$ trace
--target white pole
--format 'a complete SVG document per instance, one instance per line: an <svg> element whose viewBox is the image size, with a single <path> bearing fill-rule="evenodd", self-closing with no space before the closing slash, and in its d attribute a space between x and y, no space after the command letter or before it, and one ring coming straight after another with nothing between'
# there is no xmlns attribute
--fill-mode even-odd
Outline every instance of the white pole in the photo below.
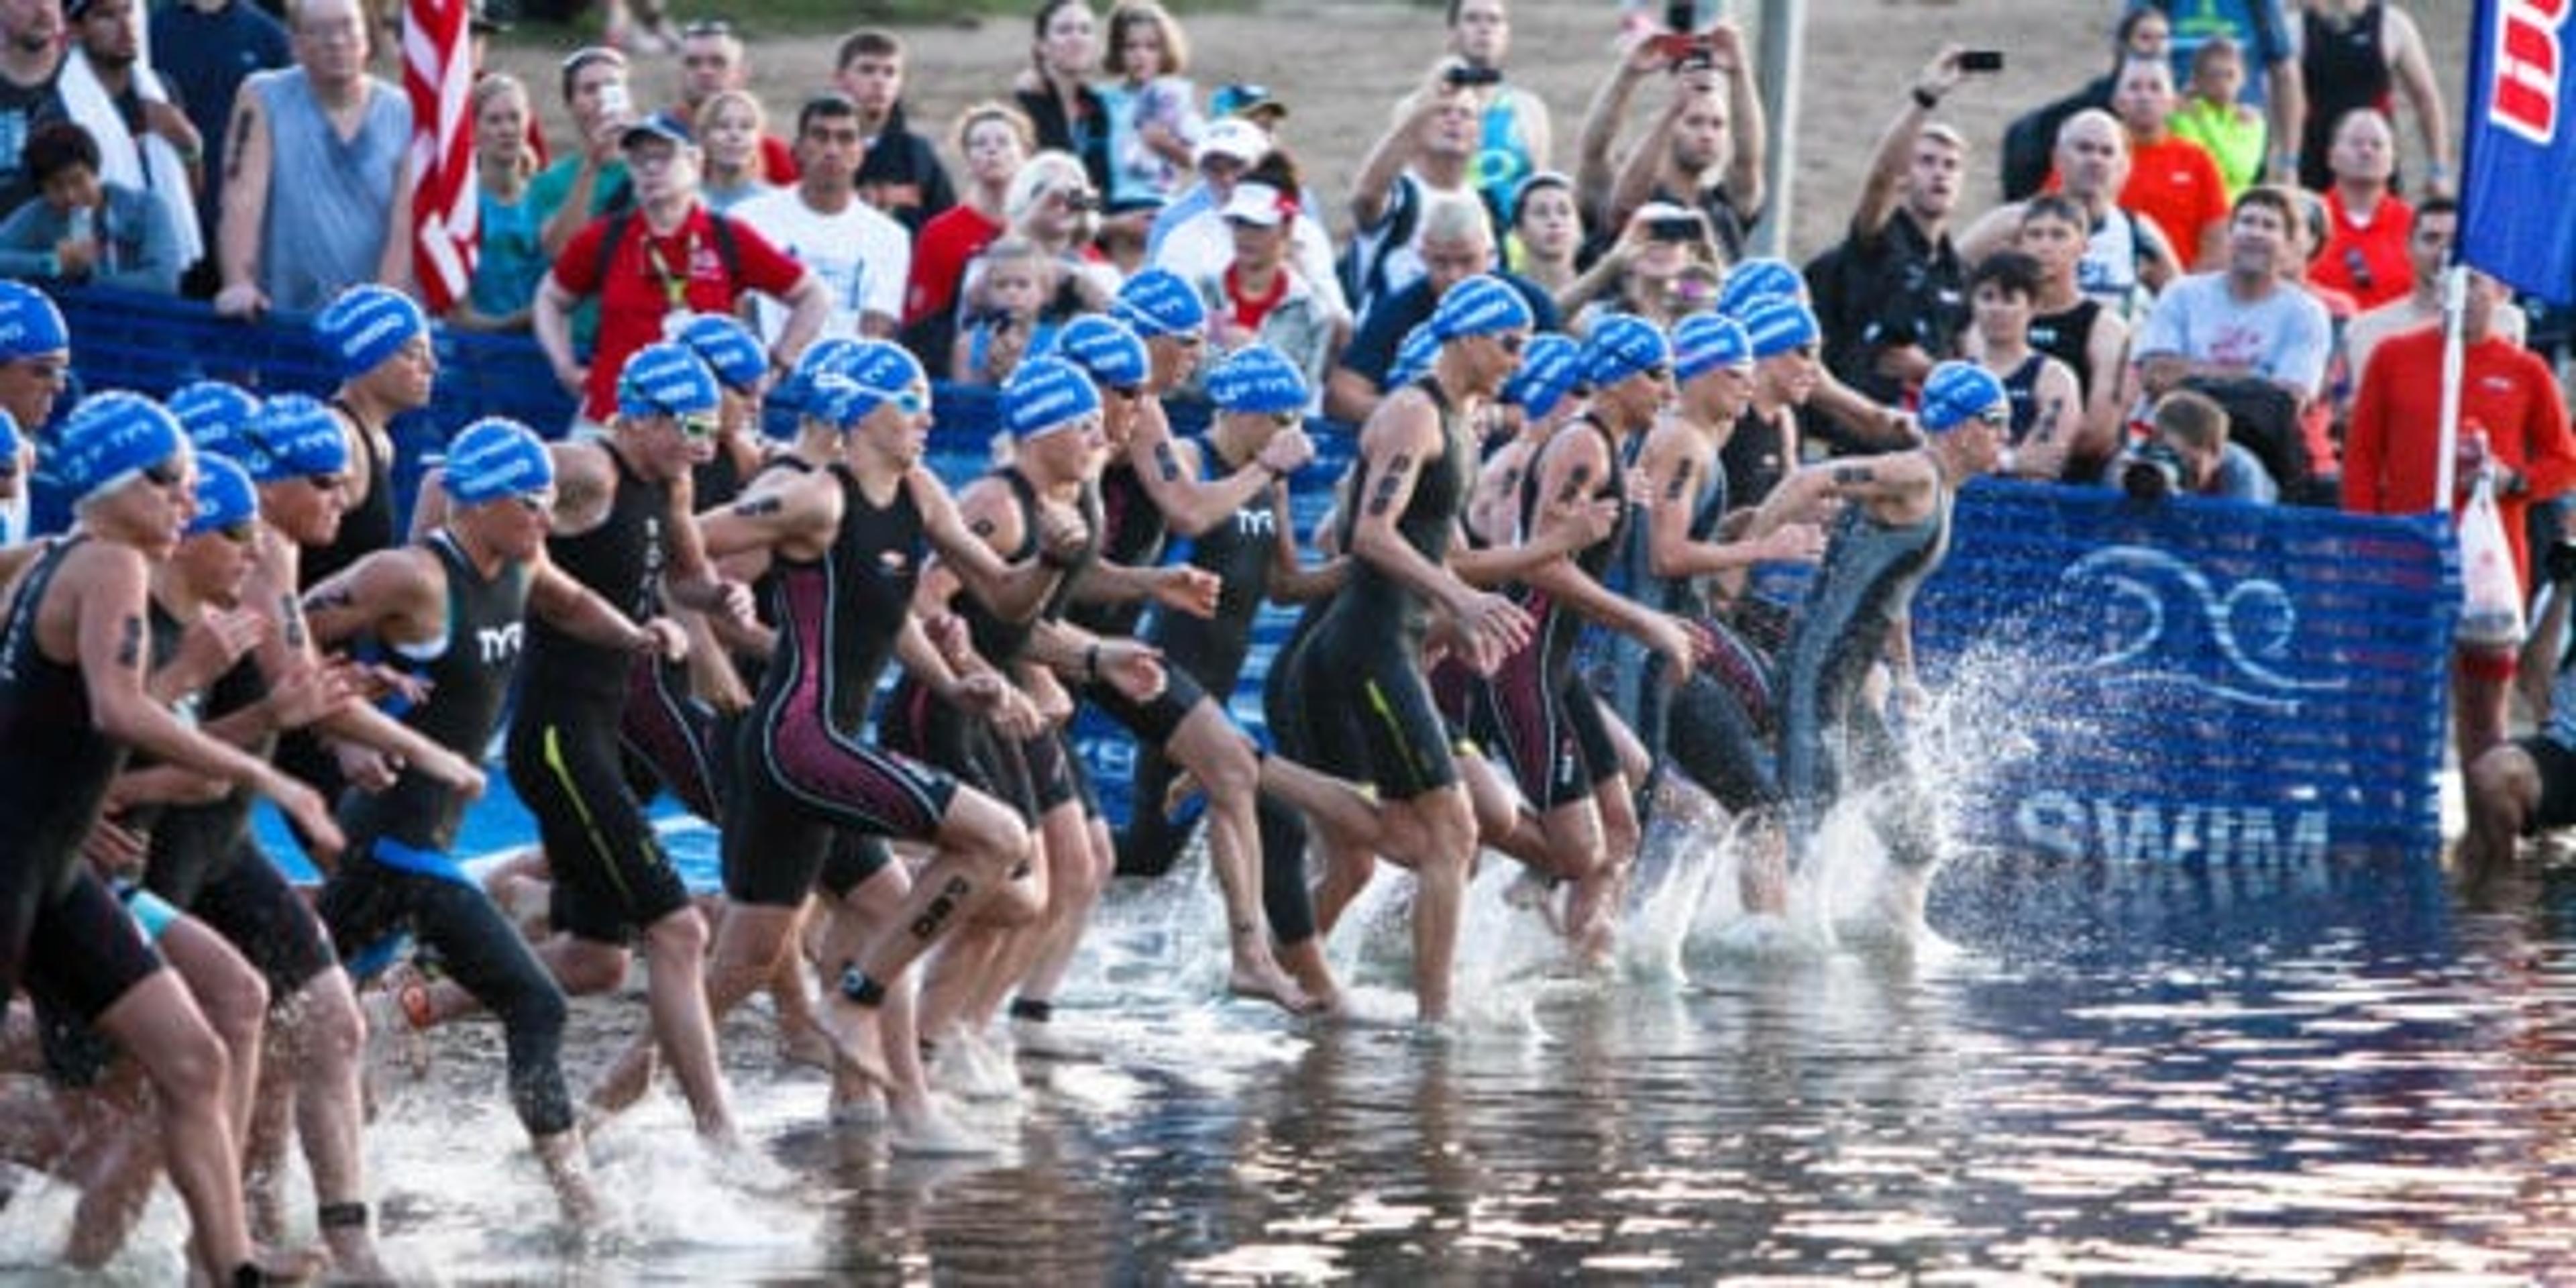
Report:
<svg viewBox="0 0 2576 1288"><path fill-rule="evenodd" d="M2444 272L2442 305L2444 336L2442 380L2436 470L2436 503L2438 512L2449 513L2454 507L2455 478L2460 409L2465 366L2463 324L2468 269L2463 265L2453 265Z"/></svg>
<svg viewBox="0 0 2576 1288"><path fill-rule="evenodd" d="M1759 24L1760 68L1764 75L1763 95L1769 133L1766 166L1766 207L1757 243L1766 253L1785 258L1789 252L1789 235L1794 217L1794 190L1797 162L1798 113L1802 75L1805 0L1762 0Z"/></svg>

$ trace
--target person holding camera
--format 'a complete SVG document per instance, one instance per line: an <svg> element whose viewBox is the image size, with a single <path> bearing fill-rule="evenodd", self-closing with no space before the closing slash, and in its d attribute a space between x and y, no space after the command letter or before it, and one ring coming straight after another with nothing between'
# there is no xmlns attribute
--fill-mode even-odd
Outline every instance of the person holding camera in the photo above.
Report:
<svg viewBox="0 0 2576 1288"><path fill-rule="evenodd" d="M1500 216L1515 211L1523 184L1548 168L1552 146L1552 121L1546 101L1536 92L1504 82L1504 61L1509 51L1511 27L1506 0L1450 0L1445 11L1449 52L1478 74L1490 76L1493 87L1478 123L1477 148L1471 168L1475 184L1489 207Z"/></svg>
<svg viewBox="0 0 2576 1288"><path fill-rule="evenodd" d="M1622 57L1591 100L1578 142L1577 192L1592 195L1595 204L1584 212L1588 226L1598 230L1624 228L1631 213L1649 201L1664 201L1700 209L1729 260L1743 256L1746 233L1764 209L1767 130L1749 51L1737 26L1722 20L1702 31L1690 30L1687 4L1670 7L1666 31L1643 31L1625 38ZM1614 166L1610 155L1637 86L1659 70L1673 78L1672 96L1647 133Z"/></svg>
<svg viewBox="0 0 2576 1288"><path fill-rule="evenodd" d="M1959 194L1969 147L1957 129L1931 118L1942 98L1962 82L1966 49L1948 44L1918 73L1906 102L1881 136L1845 239L1810 263L1806 271L1826 337L1825 362L1836 377L1876 402L1903 403L1938 361L1956 356L1968 318L1963 265L1947 231Z"/></svg>
<svg viewBox="0 0 2576 1288"><path fill-rule="evenodd" d="M1688 314L1706 309L1714 303L1725 272L1721 252L1704 217L1695 210L1664 202L1649 202L1632 215L1618 242L1556 299L1557 308L1569 317L1567 330L1579 337L1588 336L1597 322L1609 315L1632 314L1666 329Z"/></svg>
<svg viewBox="0 0 2576 1288"><path fill-rule="evenodd" d="M1401 292L1425 276L1425 211L1439 198L1465 198L1492 219L1472 185L1471 166L1489 75L1458 59L1445 59L1434 67L1428 81L1398 106L1395 122L1372 146L1362 162L1351 193L1352 235L1340 270L1344 295L1356 316L1365 319L1378 301ZM1490 264L1479 264L1467 272L1483 272Z"/></svg>
<svg viewBox="0 0 2576 1288"><path fill-rule="evenodd" d="M2252 452L2228 439L2229 421L2226 411L2209 397L2178 388L2157 401L2151 413L2152 436L2126 453L2112 476L2132 499L2152 503L2177 494L2271 504L2279 500L2279 486Z"/></svg>

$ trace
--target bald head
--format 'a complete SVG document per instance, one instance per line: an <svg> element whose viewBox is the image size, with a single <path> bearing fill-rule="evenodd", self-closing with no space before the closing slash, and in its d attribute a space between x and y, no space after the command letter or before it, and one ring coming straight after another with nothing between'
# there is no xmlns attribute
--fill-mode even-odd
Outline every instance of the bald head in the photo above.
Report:
<svg viewBox="0 0 2576 1288"><path fill-rule="evenodd" d="M2096 210L2111 202L2127 178L2129 155L2125 132L2119 120L2099 109L2086 109L2069 118L2059 130L2053 159L2064 190Z"/></svg>
<svg viewBox="0 0 2576 1288"><path fill-rule="evenodd" d="M2393 174L2395 139L2388 118L2376 109L2366 107L2351 110L2338 123L2329 148L2329 166L2337 181L2385 184Z"/></svg>

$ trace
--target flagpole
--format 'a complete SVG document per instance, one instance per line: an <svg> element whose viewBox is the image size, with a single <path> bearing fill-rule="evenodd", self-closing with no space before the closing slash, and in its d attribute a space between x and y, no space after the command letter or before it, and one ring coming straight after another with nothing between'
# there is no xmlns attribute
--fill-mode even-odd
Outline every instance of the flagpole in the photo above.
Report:
<svg viewBox="0 0 2576 1288"><path fill-rule="evenodd" d="M2442 302L2444 338L2436 468L2436 504L2439 511L2448 514L2454 507L2459 420L2465 364L2463 326L2468 268L2456 262L2444 271L2442 283Z"/></svg>

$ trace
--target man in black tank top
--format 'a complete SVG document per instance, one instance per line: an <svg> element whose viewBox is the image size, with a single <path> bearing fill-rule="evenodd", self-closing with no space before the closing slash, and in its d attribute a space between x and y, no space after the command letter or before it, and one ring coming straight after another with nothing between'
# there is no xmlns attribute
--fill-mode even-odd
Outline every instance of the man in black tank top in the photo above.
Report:
<svg viewBox="0 0 2576 1288"><path fill-rule="evenodd" d="M505 752L512 786L533 814L553 878L549 920L555 932L539 953L566 991L581 996L620 988L627 977L629 939L640 933L648 966L648 1001L657 1034L703 1137L724 1142L734 1134L701 979L708 929L627 781L619 733L625 717L631 669L681 655L676 645L649 659L590 644L540 618L528 623L525 683L511 720ZM636 350L620 374L618 411L604 436L559 445L553 449L557 498L546 547L551 564L634 619L677 638L681 627L659 614L664 599L681 608L748 621L749 592L711 569L693 516L691 469L711 453L720 393L713 374L685 345L665 341Z"/></svg>
<svg viewBox="0 0 2576 1288"><path fill-rule="evenodd" d="M1821 817L1833 802L1883 788L1872 818L1899 878L1889 891L1901 925L1918 924L1928 871L1939 857L1934 805L1917 782L1880 713L1864 701L1864 682L1883 656L1895 674L1894 701L1917 712L1926 704L1914 675L1908 613L1914 592L1939 565L1947 550L1951 503L1960 484L1994 467L2010 417L2005 391L1993 376L1970 362L1941 363L1927 380L1919 420L1931 441L1916 451L1804 469L1786 481L1757 516L1756 525L1815 512L1828 498L1844 503L1820 568L1778 660L1780 785L1787 803L1788 861L1803 868ZM1776 885L1770 897L1747 903L1751 911L1779 912L1786 892Z"/></svg>
<svg viewBox="0 0 2576 1288"><path fill-rule="evenodd" d="M1453 646L1485 671L1529 638L1529 617L1505 597L1475 590L1448 570L1445 560L1472 483L1477 453L1468 421L1473 403L1494 396L1517 366L1533 320L1517 292L1496 278L1469 278L1444 293L1430 324L1441 345L1430 376L1383 399L1360 433L1354 508L1344 520L1343 548L1353 560L1350 576L1301 652L1307 746L1333 755L1322 767L1377 786L1392 831L1410 838L1405 851L1387 856L1415 869L1419 883L1414 909L1417 1010L1426 1023L1446 1020L1467 874L1475 853L1476 823L1423 674L1421 653L1434 605L1445 610Z"/></svg>
<svg viewBox="0 0 2576 1288"><path fill-rule="evenodd" d="M524 646L526 616L539 616L583 642L625 654L676 650L684 641L666 621L641 625L540 557L554 502L552 465L543 442L514 422L488 418L467 427L453 440L440 482L449 508L441 526L418 543L371 554L313 590L305 603L315 638L328 646L371 640L417 681L404 723L460 755L478 755L497 725ZM566 1011L563 995L515 928L449 854L467 804L463 794L410 766L383 792L351 791L341 800L341 820L353 838L349 855L327 881L318 905L344 958L406 927L439 952L450 976L405 1006L413 1022L464 1012L469 998L489 1008L504 1025L510 1097L570 1221L588 1224L598 1214L559 1058Z"/></svg>

